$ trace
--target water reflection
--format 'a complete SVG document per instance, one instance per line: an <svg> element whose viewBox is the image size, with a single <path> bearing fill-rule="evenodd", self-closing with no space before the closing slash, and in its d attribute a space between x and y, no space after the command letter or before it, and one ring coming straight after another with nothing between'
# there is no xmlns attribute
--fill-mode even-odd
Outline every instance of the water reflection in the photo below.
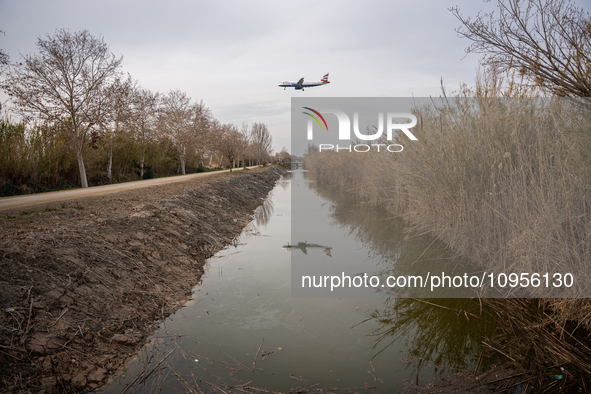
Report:
<svg viewBox="0 0 591 394"><path fill-rule="evenodd" d="M368 253L368 260L372 260L376 270L373 274L382 278L407 276L419 276L425 279L436 272L451 276L464 274L477 275L482 273L481 269L459 258L447 249L444 244L426 235L416 235L409 233L409 228L401 218L395 217L382 209L374 207L320 182L309 182L308 186L329 204L331 216L334 220L333 224L348 233L348 236L365 245ZM435 288L432 292L430 286L422 287L395 287L396 294L403 297L416 298L425 298L476 297L480 295L471 288ZM312 177L306 172L305 178Z"/></svg>
<svg viewBox="0 0 591 394"><path fill-rule="evenodd" d="M418 385L421 368L434 367L439 373L472 368L477 365L486 366L499 361L496 356L482 358L482 340L493 335L496 325L493 310L475 298L400 298L408 295L409 290L397 288L395 292L381 289L384 299L380 306L374 309L359 325L373 327L368 333L373 339L374 358L390 351L394 351L393 347L403 341L408 349L408 357L402 360L414 369L409 377ZM365 245L370 258L375 262L381 276L422 275L435 266L442 267L450 273L460 267L464 270L477 269L458 259L441 244L428 237L410 235L407 227L400 218L395 218L381 209L370 206L328 186L313 181L309 186L330 205L330 215L334 220L333 225L345 230L351 237Z"/></svg>
<svg viewBox="0 0 591 394"><path fill-rule="evenodd" d="M254 211L252 219L250 221L243 231L243 233L239 236L234 244L244 241L244 239L251 235L261 235L260 229L266 226L269 222L273 216L274 212L273 191L271 191L260 206Z"/></svg>
<svg viewBox="0 0 591 394"><path fill-rule="evenodd" d="M257 226L259 227L266 226L270 220L274 213L273 192L270 192L268 196L264 199L263 204L256 209L254 213L254 218Z"/></svg>
<svg viewBox="0 0 591 394"><path fill-rule="evenodd" d="M288 190L291 184L291 181L292 175L291 171L285 171L282 176L276 183L279 186L284 190Z"/></svg>
<svg viewBox="0 0 591 394"><path fill-rule="evenodd" d="M377 323L377 327L369 333L374 339L375 357L387 351L398 342L405 341L409 352L407 361L415 367L415 371L409 378L419 384L419 371L425 367L434 367L438 373L469 369L479 366L486 367L502 360L495 357L482 357L482 339L492 336L496 326L492 309L474 299L416 299L388 297L380 308L376 308L363 323Z"/></svg>
<svg viewBox="0 0 591 394"><path fill-rule="evenodd" d="M332 257L331 253L332 247L325 246L316 244L312 244L305 242L299 242L295 245L286 244L282 248L287 251L300 250L306 255L308 250L322 250L327 256Z"/></svg>

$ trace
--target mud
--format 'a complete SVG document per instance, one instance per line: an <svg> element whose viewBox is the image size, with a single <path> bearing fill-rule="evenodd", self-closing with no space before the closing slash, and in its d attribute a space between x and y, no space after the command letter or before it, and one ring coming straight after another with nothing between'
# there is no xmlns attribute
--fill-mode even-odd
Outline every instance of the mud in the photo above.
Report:
<svg viewBox="0 0 591 394"><path fill-rule="evenodd" d="M262 171L250 171L246 174L221 175L214 180L196 180L89 198L47 204L0 213L0 333L0 390L4 392L27 393L84 392L98 388L132 356L137 352L162 319L178 309L189 299L193 287L199 283L205 260L234 240L251 218L254 210L273 187L283 170L275 167Z"/></svg>

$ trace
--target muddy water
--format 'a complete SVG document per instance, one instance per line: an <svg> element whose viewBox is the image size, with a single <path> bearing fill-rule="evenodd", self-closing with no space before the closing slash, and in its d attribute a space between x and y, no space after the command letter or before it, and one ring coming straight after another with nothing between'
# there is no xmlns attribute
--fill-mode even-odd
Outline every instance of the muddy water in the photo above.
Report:
<svg viewBox="0 0 591 394"><path fill-rule="evenodd" d="M413 384L425 384L442 374L474 367L479 361L481 339L493 328L492 320L474 301L463 299L414 300L397 298L388 293L366 298L291 298L290 267L292 253L303 253L301 248L284 249L290 239L291 183L304 183L314 191L319 201L330 205L323 224L334 240L336 233L343 244L366 252L383 266L391 253L400 256L400 241L393 252L382 233L404 237L403 224L396 220L374 220L384 217L384 213L315 184L301 171L294 171L283 176L234 246L225 249L208 261L202 283L194 289L193 297L186 306L164 321L151 342L124 371L101 391L109 393L128 392L219 392L234 392L230 385L242 385L284 392L296 387L331 388L357 388L376 387L369 392L390 392L402 390ZM423 237L405 241L404 249L421 253L434 241ZM324 255L328 260L332 251L338 250L340 244L333 244L328 251L324 246L306 248L306 253Z"/></svg>

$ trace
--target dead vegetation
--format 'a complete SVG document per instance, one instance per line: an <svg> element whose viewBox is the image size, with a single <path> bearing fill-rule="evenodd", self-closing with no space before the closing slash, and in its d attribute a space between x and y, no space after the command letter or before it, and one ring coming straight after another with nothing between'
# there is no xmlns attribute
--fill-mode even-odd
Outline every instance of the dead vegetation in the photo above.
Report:
<svg viewBox="0 0 591 394"><path fill-rule="evenodd" d="M466 371L448 376L444 376L425 387L414 387L409 391L416 394L425 393L456 392L485 393L587 393L591 387L591 365L588 356L591 351L591 341L589 341L589 331L571 320L564 321L555 312L556 304L551 309L546 301L536 299L483 299L483 306L493 313L497 325L493 335L482 342L484 356L499 356L503 363L471 372ZM574 302L569 300L567 303L570 307Z"/></svg>
<svg viewBox="0 0 591 394"><path fill-rule="evenodd" d="M501 354L514 370L509 375L519 374L492 389L502 393L505 389L529 392L587 392L590 388L591 366L585 356L591 351L588 335L591 325L589 294L591 250L591 211L589 197L591 190L591 143L587 110L565 99L532 97L535 93L524 89L503 91L503 83L496 73L482 75L475 92L466 89L456 97L442 98L437 106L416 108L418 142L404 143L405 151L399 154L332 152L315 153L306 158L306 168L312 171L317 180L354 194L403 218L411 225L413 234L429 234L448 245L455 253L482 266L487 272L522 273L572 273L576 283L570 288L554 293L542 286L536 289L530 287L532 300L518 299L486 300L497 312L499 328L487 344L491 352ZM469 386L456 386L467 391Z"/></svg>
<svg viewBox="0 0 591 394"><path fill-rule="evenodd" d="M503 364L472 372L463 372L443 377L425 387L414 387L409 391L416 394L425 393L456 392L485 393L587 393L591 387L591 364L588 356L591 351L591 343L589 339L589 331L572 320L563 321L556 313L556 304L550 308L548 302L537 299L485 299L482 304L494 313L497 327L493 336L483 341L485 354L498 356L503 360ZM576 301L569 301L565 303L570 307Z"/></svg>
<svg viewBox="0 0 591 394"><path fill-rule="evenodd" d="M273 187L282 170L273 168L266 171L250 171L246 175L228 176L214 182L202 183L181 182L177 184L125 192L99 197L50 204L43 208L34 207L26 211L4 211L0 236L0 304L3 313L0 317L0 370L3 392L79 392L99 387L109 375L121 367L129 356L135 353L161 320L184 304L201 277L204 260L232 241L249 221L254 210Z"/></svg>
<svg viewBox="0 0 591 394"><path fill-rule="evenodd" d="M330 393L360 393L367 390L371 391L377 387L368 385L357 387L344 387L322 388L317 384L310 383L307 379L293 375L289 376L295 386L286 391L277 391L259 387L253 383L253 376L269 373L262 368L258 367L254 369L250 366L225 353L227 360L212 359L196 353L188 353L176 343L174 339L168 338L163 342L156 344L149 352L149 356L143 361L141 369L133 380L120 389L120 394L147 393L160 393L164 386L167 390L190 394L218 393L232 394L251 393L294 394ZM196 367L188 373L183 374L174 369L169 361L176 358L186 360ZM256 355L254 361L263 361L271 352L264 351Z"/></svg>
<svg viewBox="0 0 591 394"><path fill-rule="evenodd" d="M588 296L590 283L588 263L591 259L590 158L591 139L589 135L588 113L564 99L461 97L439 100L438 105L416 108L418 141L404 143L405 149L401 154L330 152L317 153L306 157L306 164L318 180L357 194L365 200L385 208L395 215L403 217L418 234L428 233L464 257L479 264L488 272L521 273L571 273L575 279L572 287L551 292L546 286L530 287L530 297L573 297Z"/></svg>
<svg viewBox="0 0 591 394"><path fill-rule="evenodd" d="M589 341L589 331L572 319L565 320L554 311L564 308L556 304L561 303L567 308L577 303L589 304L580 300L557 300L547 301L536 299L488 299L485 303L495 310L499 323L496 335L485 342L491 349L503 355L517 371L522 371L527 381L522 392L588 392L591 388L591 364L588 359L591 352L591 341Z"/></svg>

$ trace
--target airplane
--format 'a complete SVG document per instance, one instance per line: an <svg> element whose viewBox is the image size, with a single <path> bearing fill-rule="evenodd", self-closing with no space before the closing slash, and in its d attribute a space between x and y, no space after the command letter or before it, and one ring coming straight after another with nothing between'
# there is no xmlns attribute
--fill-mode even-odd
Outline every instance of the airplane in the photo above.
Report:
<svg viewBox="0 0 591 394"><path fill-rule="evenodd" d="M286 81L281 82L278 86L280 87L284 87L284 91L288 87L293 87L297 90L301 90L304 91L304 88L322 86L330 83L328 80L329 72L322 77L321 81L308 82L304 82L304 78L301 78L298 82Z"/></svg>
<svg viewBox="0 0 591 394"><path fill-rule="evenodd" d="M306 242L298 242L298 244L296 245L292 245L288 244L282 247L282 249L287 251L291 251L299 249L300 250L305 254L309 254L307 253L308 249L322 249L325 254L330 257L332 257L331 253L332 247L323 246L323 245L314 244L310 244Z"/></svg>

